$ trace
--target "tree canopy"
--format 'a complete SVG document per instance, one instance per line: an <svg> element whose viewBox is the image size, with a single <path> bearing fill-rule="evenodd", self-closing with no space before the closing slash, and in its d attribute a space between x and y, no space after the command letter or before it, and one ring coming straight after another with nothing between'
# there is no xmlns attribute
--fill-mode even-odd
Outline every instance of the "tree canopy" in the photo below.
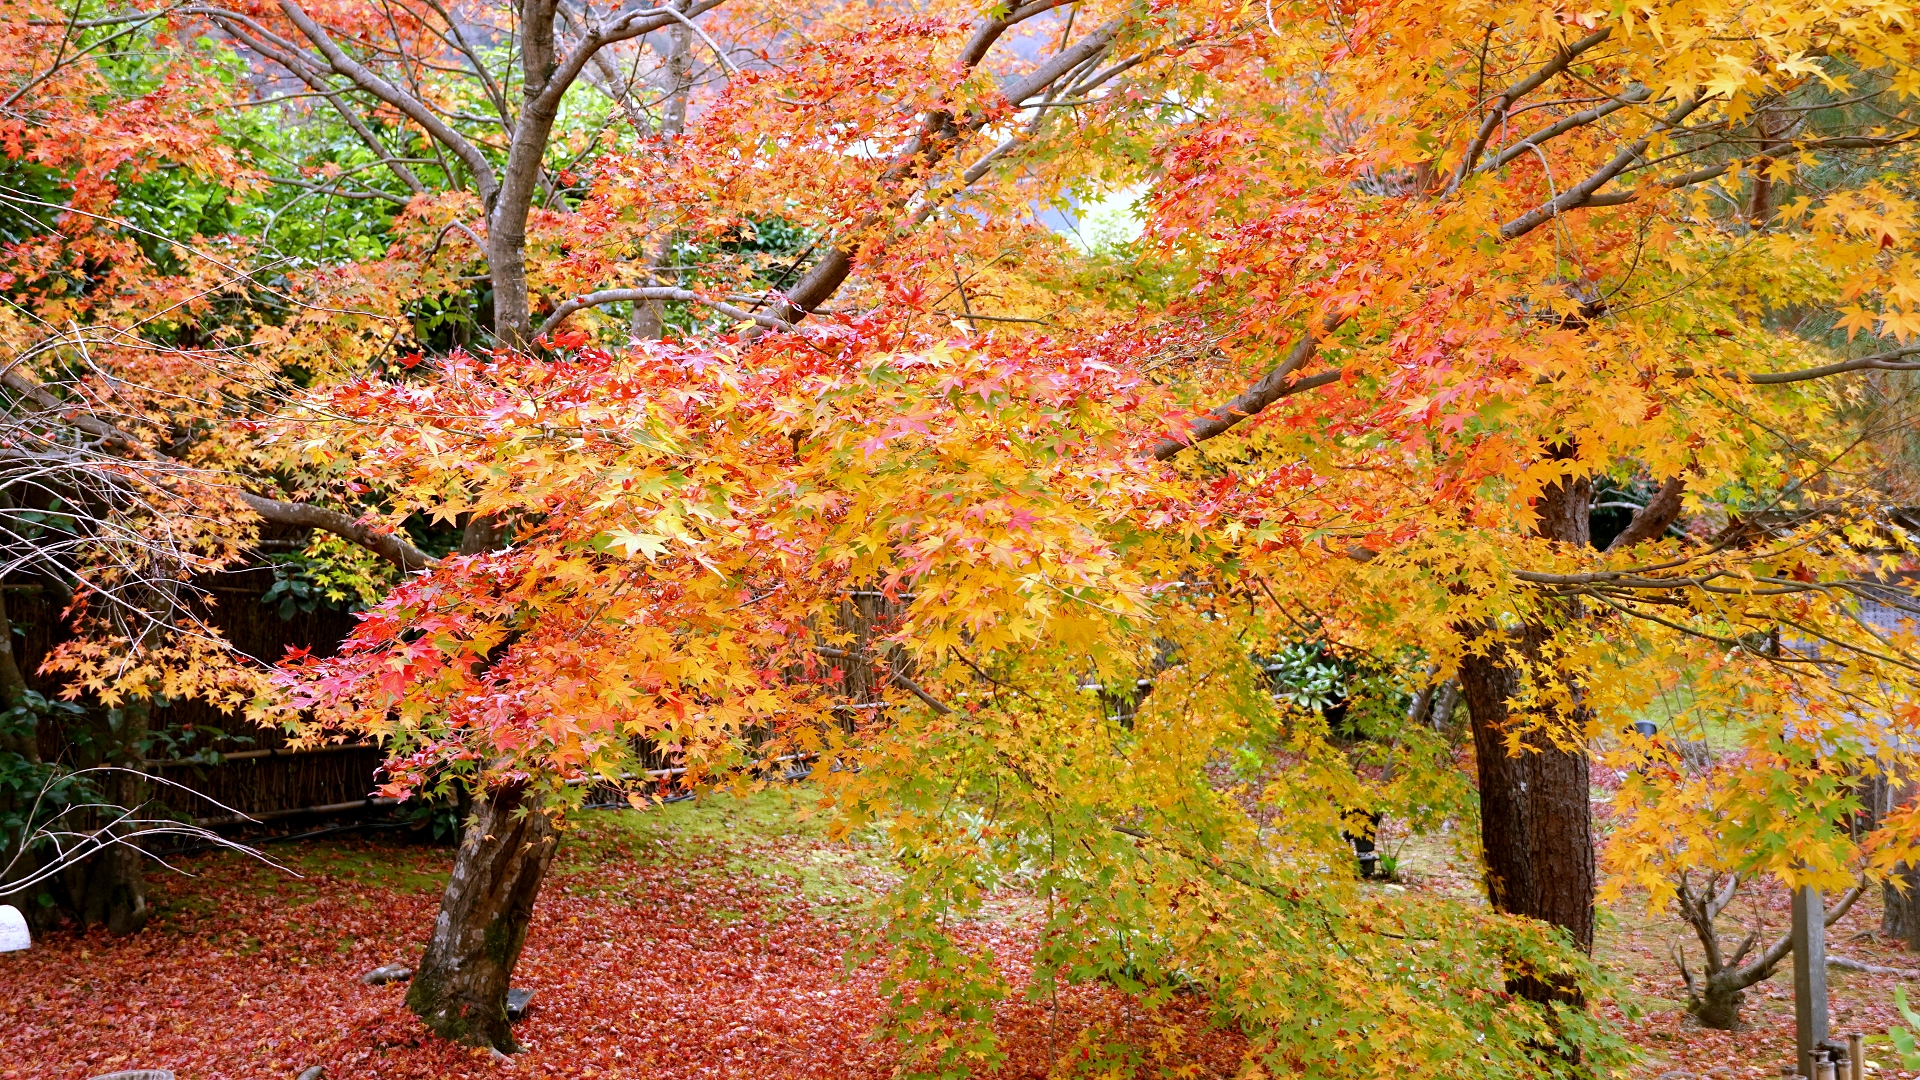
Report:
<svg viewBox="0 0 1920 1080"><path fill-rule="evenodd" d="M1426 824L1492 813L1497 757L1570 756L1582 816L1588 766L1622 772L1599 854L1601 894L1666 904L1689 867L1840 888L1920 859L1912 810L1857 828L1861 779L1913 770L1915 637L1869 612L1913 608L1897 585L1912 563L1920 266L1914 259L1915 9L1905 2L1652 3L1586 11L1542 2L860 4L704 0L659 6L399 0L122 7L18 1L0 38L6 427L0 481L10 569L70 588L75 636L49 664L101 703L199 696L318 741L368 735L389 749L385 793L515 790L562 811L599 783L645 798L662 755L692 784L750 784L770 762L808 759L835 827L883 833L903 874L871 949L888 961L898 1034L927 1073L971 1076L993 1053L985 1009L1006 987L949 929L1010 880L1045 898L1045 978L1110 980L1151 997L1198 989L1244 1029L1273 1075L1537 1076L1614 1067L1625 1051L1592 1009L1591 929L1537 908L1497 871L1489 904L1385 891L1356 878L1348 840L1370 813ZM369 608L337 654L250 659L223 647L201 579L249 559L262 524L317 529L304 557ZM1081 243L1046 224L1104 199L1132 206L1138 238ZM1686 767L1680 741L1620 733L1643 718L1735 750L1711 770ZM1337 688L1314 698L1285 675L1303 650L1338 660ZM1429 709L1435 686L1466 680L1472 739Z"/></svg>

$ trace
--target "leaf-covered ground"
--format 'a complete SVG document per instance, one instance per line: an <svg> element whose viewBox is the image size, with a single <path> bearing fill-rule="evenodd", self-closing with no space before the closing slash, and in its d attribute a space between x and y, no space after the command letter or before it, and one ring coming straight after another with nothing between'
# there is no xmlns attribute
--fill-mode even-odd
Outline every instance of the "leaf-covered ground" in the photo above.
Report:
<svg viewBox="0 0 1920 1080"><path fill-rule="evenodd" d="M1684 991L1674 956L1677 947L1697 970L1702 950L1692 932L1675 918L1646 919L1642 911L1624 910L1615 913L1600 945L1603 958L1626 983L1618 1009L1632 1039L1645 1050L1646 1077L1670 1080L1721 1080L1780 1076L1794 1057L1795 1035L1791 961L1784 962L1772 978L1747 991L1740 1031L1724 1032L1702 1029L1684 1012ZM1903 1024L1893 1004L1894 989L1905 984L1912 999L1920 1002L1920 984L1897 976L1828 969L1831 1031L1840 1039L1850 1032L1868 1035L1867 1056L1879 1077L1907 1077L1915 1074L1899 1068L1885 1035L1889 1026ZM1920 969L1920 955L1879 937L1881 910L1876 887L1828 931L1828 953L1875 966L1908 970ZM1762 946L1786 931L1790 921L1787 891L1779 888L1752 891L1751 903L1739 900L1723 920L1726 944L1739 941L1739 928L1763 927Z"/></svg>
<svg viewBox="0 0 1920 1080"><path fill-rule="evenodd" d="M362 986L357 976L381 963L413 961L432 917L450 851L360 838L270 847L300 878L221 854L183 860L193 878L153 875L161 915L140 935L48 936L29 951L0 957L0 1078L75 1080L132 1067L169 1067L183 1080L292 1077L315 1063L340 1078L464 1077L751 1078L846 1080L887 1077L896 1063L889 1045L872 1037L881 1009L872 967L848 970L843 960L869 901L886 886L886 865L859 845L830 844L795 821L792 796L770 792L744 802L723 798L646 813L590 812L570 837L541 901L516 983L536 991L533 1008L516 1030L529 1050L506 1066L426 1036L402 1004L404 986ZM1608 1007L1646 1053L1638 1074L1652 1080L1732 1080L1779 1075L1794 1046L1789 970L1751 990L1742 1032L1705 1032L1685 1016L1671 952L1677 943L1695 958L1699 949L1678 921L1614 912L1602 933L1601 957L1620 979L1620 999ZM1061 1074L1083 1039L1124 1037L1187 1076L1234 1076L1244 1047L1232 1034L1211 1028L1193 1001L1149 1015L1114 990L1080 987L1038 1004L1014 998L999 1011L1008 1078ZM1832 971L1834 1030L1885 1035L1899 978ZM1441 837L1392 844L1409 887L1472 895L1473 879ZM1920 968L1920 957L1875 939L1880 908L1871 895L1831 932L1832 951L1873 965ZM1017 985L1032 945L1016 898L968 931L989 942ZM1785 894L1775 889L1734 907L1735 917L1785 927ZM1899 1075L1882 1051L1880 1076Z"/></svg>
<svg viewBox="0 0 1920 1080"><path fill-rule="evenodd" d="M829 844L793 824L787 798L771 793L743 803L725 797L650 813L590 812L568 842L539 904L515 984L535 990L534 1006L515 1030L528 1049L506 1066L427 1036L403 1006L404 985L365 987L357 976L379 964L417 959L451 852L359 840L313 841L267 849L303 876L296 878L222 854L185 859L193 878L152 875L161 915L138 936L49 936L24 953L0 955L0 1078L78 1080L119 1069L168 1068L184 1080L291 1077L317 1063L333 1078L526 1077L852 1079L888 1076L895 1062L890 1046L871 1037L882 1009L872 967L848 971L843 961L867 901L884 885L885 868L857 847ZM1185 1002L1151 1016L1110 989L1079 988L1043 1003L1009 1002L999 1013L1008 1077L1040 1077L1075 1054L1076 1038L1119 1035L1200 1076L1232 1076L1242 1053L1237 1038L1208 1026L1198 1005ZM1032 943L1015 919L980 923L968 931L990 941L1010 976L1023 981Z"/></svg>
<svg viewBox="0 0 1920 1080"><path fill-rule="evenodd" d="M1602 912L1596 947L1599 959L1617 981L1615 999L1603 1007L1643 1053L1634 1080L1741 1080L1784 1075L1795 1056L1795 1036L1791 960L1783 963L1772 978L1749 989L1738 1032L1704 1030L1686 1012L1684 987L1674 958L1677 950L1698 970L1702 951L1691 929L1668 911L1649 915L1637 896L1632 905ZM1830 1025L1836 1038L1856 1031L1868 1036L1867 1056L1876 1078L1901 1078L1919 1075L1899 1068L1885 1036L1889 1026L1903 1024L1893 1004L1894 989L1905 983L1911 999L1920 1003L1920 983L1893 976L1829 969ZM1408 886L1471 898L1479 893L1472 864L1453 851L1453 837L1384 838L1381 849L1400 855ZM1827 932L1829 953L1876 966L1920 972L1920 955L1880 937L1881 904L1875 887ZM1789 924L1788 896L1784 889L1746 887L1722 918L1723 946L1731 948L1747 929L1760 928L1760 948L1775 939Z"/></svg>

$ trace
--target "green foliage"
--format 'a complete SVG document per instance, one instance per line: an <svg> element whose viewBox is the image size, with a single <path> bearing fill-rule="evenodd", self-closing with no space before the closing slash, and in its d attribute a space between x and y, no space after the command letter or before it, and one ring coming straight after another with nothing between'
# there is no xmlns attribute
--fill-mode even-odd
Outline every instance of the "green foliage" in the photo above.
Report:
<svg viewBox="0 0 1920 1080"><path fill-rule="evenodd" d="M74 806L101 800L100 794L87 778L74 776L71 770L60 764L36 760L10 747L30 745L41 723L61 723L72 740L86 740L90 735L78 721L85 713L80 705L48 698L30 689L19 704L0 712L0 748L0 773L0 868L15 859L25 838L35 829ZM48 890L40 889L30 902L49 907L54 902Z"/></svg>
<svg viewBox="0 0 1920 1080"><path fill-rule="evenodd" d="M858 821L868 793L893 812L885 824L905 874L869 951L887 959L899 1038L915 1069L934 1076L977 1075L994 1068L976 1017L1005 987L990 974L991 952L962 944L951 929L981 916L984 902L1007 889L1034 897L1042 929L1030 993L1044 999L1060 983L1106 982L1151 1004L1192 989L1213 1001L1223 1021L1259 1034L1253 1052L1269 1075L1329 1077L1378 1073L1414 1039L1423 1044L1435 1075L1528 1078L1572 1073L1562 1046L1578 1046L1597 1076L1621 1059L1622 1044L1591 1017L1516 1001L1503 987L1513 969L1571 976L1597 993L1604 976L1558 933L1436 895L1362 886L1346 839L1347 807L1373 807L1414 822L1459 815L1473 799L1439 734L1406 721L1402 680L1390 666L1343 657L1323 643L1293 643L1250 658L1202 618L1180 629L1163 619L1136 667L1155 671L1130 728L1108 722L1098 696L1081 692L1088 659L1063 651L1049 681L1035 665L986 671L1002 690L961 718L909 720L893 737L901 755L872 751L857 774L833 774L847 819ZM1090 1059L1125 1070L1139 1064L1137 1048L1084 1046ZM1239 783L1223 783L1205 762L1235 762ZM1101 684L1124 684L1127 673L1119 664L1096 675ZM1352 728L1336 733L1325 712L1344 709Z"/></svg>
<svg viewBox="0 0 1920 1080"><path fill-rule="evenodd" d="M393 566L369 551L330 534L319 534L302 552L269 556L276 580L261 597L263 603L276 608L281 620L291 620L297 612L311 613L323 605L347 611L361 611L375 604L399 577Z"/></svg>
<svg viewBox="0 0 1920 1080"><path fill-rule="evenodd" d="M1290 641L1277 654L1265 660L1264 668L1274 683L1276 693L1299 708L1311 711L1323 711L1347 697L1349 681L1355 673L1354 666L1335 657L1326 641Z"/></svg>
<svg viewBox="0 0 1920 1080"><path fill-rule="evenodd" d="M1889 1028L1888 1035L1901 1062L1902 1067L1909 1070L1920 1069L1920 1043L1916 1042L1914 1031L1920 1031L1920 1017L1909 1004L1905 987L1896 987L1894 997L1896 1008L1913 1030L1897 1026Z"/></svg>

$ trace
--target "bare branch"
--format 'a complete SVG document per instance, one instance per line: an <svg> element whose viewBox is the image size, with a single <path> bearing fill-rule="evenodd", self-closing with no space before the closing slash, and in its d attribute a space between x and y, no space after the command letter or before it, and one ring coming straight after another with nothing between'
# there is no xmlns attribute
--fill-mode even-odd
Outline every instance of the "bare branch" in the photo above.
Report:
<svg viewBox="0 0 1920 1080"><path fill-rule="evenodd" d="M557 306L539 328L535 336L550 333L569 316L582 309L614 303L669 300L703 305L739 321L751 321L767 329L790 331L795 329L793 325L770 315L757 314L721 301L711 299L689 290L664 286L597 291L570 299Z"/></svg>
<svg viewBox="0 0 1920 1080"><path fill-rule="evenodd" d="M1494 132L1506 118L1509 110L1522 97L1562 72L1580 55L1611 37L1611 27L1604 27L1589 35L1560 49L1549 62L1514 84L1496 98L1494 106L1488 110L1480 126L1466 148L1447 189L1450 196L1471 172Z"/></svg>
<svg viewBox="0 0 1920 1080"><path fill-rule="evenodd" d="M1169 460L1188 446L1213 438L1224 433L1282 398L1337 381L1342 373L1336 370L1300 379L1291 378L1317 351L1317 337L1310 332L1300 338L1282 361L1237 397L1194 418L1183 436L1163 439L1152 447L1151 456L1160 461ZM1332 314L1321 320L1321 331L1327 334L1344 322L1344 315Z"/></svg>
<svg viewBox="0 0 1920 1080"><path fill-rule="evenodd" d="M256 53L273 61L305 83L332 106L348 126L386 167L414 194L424 193L426 188L408 166L398 158L345 100L342 91L329 85L317 69L317 59L274 35L249 18L231 13L204 9L192 9L212 19L224 32Z"/></svg>
<svg viewBox="0 0 1920 1080"><path fill-rule="evenodd" d="M1745 374L1741 377L1747 382L1765 385L1777 385L1817 379L1845 373L1867 370L1880 370L1895 371L1920 370L1920 361L1909 361L1904 358L1920 354L1920 344L1868 356L1796 371Z"/></svg>
<svg viewBox="0 0 1920 1080"><path fill-rule="evenodd" d="M338 535L384 558L406 572L422 570L434 565L435 560L404 539L392 533L378 531L361 524L349 515L314 505L280 501L239 490L238 497L264 520L275 524L318 529Z"/></svg>
<svg viewBox="0 0 1920 1080"><path fill-rule="evenodd" d="M492 165L479 149L440 119L426 104L390 83L348 55L308 13L292 0L278 0L280 9L326 59L332 71L349 79L359 88L405 114L461 160L474 177L477 190L484 203L492 204L498 192L499 186Z"/></svg>
<svg viewBox="0 0 1920 1080"><path fill-rule="evenodd" d="M1004 16L983 21L961 51L959 62L964 69L977 66L984 58L993 45L1006 30L1033 17L1077 0L1034 0L1034 2L1018 7L1010 8Z"/></svg>

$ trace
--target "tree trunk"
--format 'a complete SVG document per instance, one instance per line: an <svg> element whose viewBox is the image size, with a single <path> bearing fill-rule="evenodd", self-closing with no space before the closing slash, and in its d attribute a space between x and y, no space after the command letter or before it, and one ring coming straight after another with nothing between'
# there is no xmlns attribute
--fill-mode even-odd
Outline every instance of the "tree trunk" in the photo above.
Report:
<svg viewBox="0 0 1920 1080"><path fill-rule="evenodd" d="M1883 905L1880 933L1885 938L1905 944L1909 950L1920 951L1920 870L1904 862L1896 865L1893 875L1882 885Z"/></svg>
<svg viewBox="0 0 1920 1080"><path fill-rule="evenodd" d="M466 1045L491 1047L504 1052L517 1052L505 1008L510 978L523 947L537 891L558 845L554 822L524 785L487 792L475 801L428 946L411 982L406 1003L437 1035Z"/></svg>
<svg viewBox="0 0 1920 1080"><path fill-rule="evenodd" d="M660 134L676 138L684 133L688 102L692 85L692 59L693 31L687 23L676 22L669 31L670 46L664 67L664 99ZM634 301L630 335L636 340L658 340L664 335L664 302L657 300ZM651 262L652 270L656 277L672 266L675 256L675 234L669 229L661 238ZM675 283L681 283L676 272Z"/></svg>
<svg viewBox="0 0 1920 1080"><path fill-rule="evenodd" d="M1880 932L1883 937L1904 943L1910 950L1920 951L1920 869L1903 862L1896 865L1892 874L1882 886L1883 904ZM1874 828L1894 810L1914 798L1915 786L1908 782L1895 784L1883 773L1873 777L1868 784L1867 797L1868 829Z"/></svg>
<svg viewBox="0 0 1920 1080"><path fill-rule="evenodd" d="M0 759L28 777L40 774L38 717L25 707L27 687L13 645L13 633L5 604L4 591L0 591L0 711L6 714L0 721ZM0 827L0 888L27 878L38 868L36 859L18 851L35 824L26 820L17 832ZM24 815L31 809L36 791L0 788L0 820L14 814ZM25 911L31 921L41 910L31 895L4 897Z"/></svg>
<svg viewBox="0 0 1920 1080"><path fill-rule="evenodd" d="M143 853L131 843L114 843L91 858L67 866L60 875L65 907L83 929L103 925L115 934L130 934L142 928L152 912L145 893ZM109 827L121 808L137 814L149 798L148 784L141 770L150 723L151 700L128 698L118 710L108 710L101 741L109 748L99 763L120 767L98 784L108 808L89 812L83 820L87 829Z"/></svg>
<svg viewBox="0 0 1920 1080"><path fill-rule="evenodd" d="M1564 929L1578 948L1590 953L1593 947L1595 878L1589 787L1589 763L1580 745L1563 750L1543 730L1526 733L1519 755L1509 754L1506 740L1514 724L1509 705L1521 689L1517 660L1537 661L1550 631L1530 622L1484 656L1469 656L1462 661L1458 681L1469 710L1478 770L1483 848L1489 897L1496 910L1539 920ZM1568 543L1588 544L1591 483L1580 479L1548 489L1539 502L1539 534ZM1522 971L1509 980L1509 991L1532 1001L1580 1003L1580 989L1565 980L1542 980ZM1583 716L1543 718L1548 726L1583 726Z"/></svg>
<svg viewBox="0 0 1920 1080"><path fill-rule="evenodd" d="M1738 1028L1740 1009L1744 999L1744 989L1735 985L1731 980L1711 977L1706 978L1704 991L1697 1000L1689 1003L1689 1010L1703 1027L1716 1030L1733 1031Z"/></svg>
<svg viewBox="0 0 1920 1080"><path fill-rule="evenodd" d="M1497 910L1544 921L1565 929L1580 949L1592 951L1595 874L1589 789L1589 765L1584 752L1556 747L1543 731L1525 734L1520 755L1509 754L1506 740L1513 721L1508 704L1520 689L1518 672L1497 655L1464 659L1459 680L1469 709L1479 776L1483 845L1489 897ZM1541 636L1537 627L1526 627L1517 646L1522 653L1536 656ZM1530 999L1545 1000L1530 991Z"/></svg>

